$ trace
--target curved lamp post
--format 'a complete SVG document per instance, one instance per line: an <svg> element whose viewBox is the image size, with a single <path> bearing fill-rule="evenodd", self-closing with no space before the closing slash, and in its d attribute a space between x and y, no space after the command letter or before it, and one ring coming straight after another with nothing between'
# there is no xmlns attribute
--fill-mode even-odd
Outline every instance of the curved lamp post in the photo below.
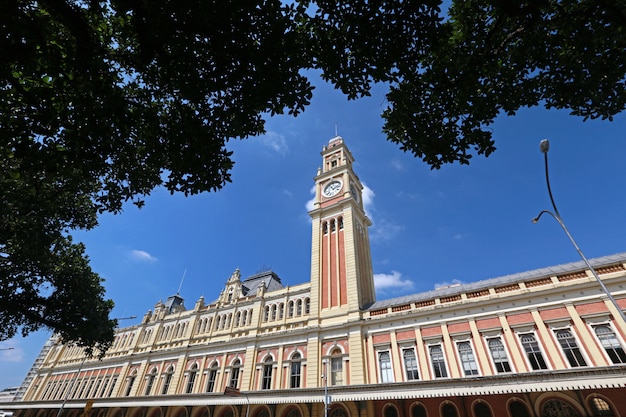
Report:
<svg viewBox="0 0 626 417"><path fill-rule="evenodd" d="M580 248L567 228L560 215L556 206L552 193L549 179L548 162L549 141L547 139L543 139L540 143L540 150L544 155L545 167L545 171L547 187L552 206L554 211L542 210L536 217L532 219L532 223L538 223L543 214L547 214L554 218L559 224L565 233L583 261L589 269L605 294L615 307L620 315L623 321L626 322L626 316L615 299L598 275L596 271L592 266Z"/></svg>

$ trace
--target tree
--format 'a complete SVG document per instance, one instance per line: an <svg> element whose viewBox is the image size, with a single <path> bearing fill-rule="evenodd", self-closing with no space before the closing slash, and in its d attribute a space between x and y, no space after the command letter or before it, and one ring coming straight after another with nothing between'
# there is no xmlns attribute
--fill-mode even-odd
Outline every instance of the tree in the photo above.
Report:
<svg viewBox="0 0 626 417"><path fill-rule="evenodd" d="M296 115L308 105L314 89L302 70L314 69L352 100L368 94L373 83L388 84L384 131L389 139L435 168L452 161L467 164L474 154L489 156L496 148L489 126L499 114L513 115L521 107L538 105L571 109L574 116L610 118L625 108L626 10L619 1L529 0L521 3L502 0L454 0L449 10L441 10L442 0L403 1L397 0L299 0L285 4L277 0L237 2L209 0L108 0L9 0L0 15L2 60L0 64L0 199L0 268L3 283L0 295L0 339L46 326L87 347L107 349L115 322L107 319L113 304L104 298L101 280L89 267L82 246L71 241L71 230L96 226L98 212L119 212L126 201L142 206L142 198L158 186L187 195L219 189L230 181L231 157L227 141L262 134L266 117L285 112Z"/></svg>

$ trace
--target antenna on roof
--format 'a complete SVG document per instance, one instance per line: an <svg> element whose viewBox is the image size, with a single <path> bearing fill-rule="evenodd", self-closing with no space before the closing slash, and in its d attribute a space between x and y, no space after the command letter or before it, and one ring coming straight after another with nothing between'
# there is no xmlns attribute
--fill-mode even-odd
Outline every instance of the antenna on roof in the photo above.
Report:
<svg viewBox="0 0 626 417"><path fill-rule="evenodd" d="M178 290L176 294L179 295L180 293L181 288L186 274L187 269L185 268L180 284Z"/></svg>

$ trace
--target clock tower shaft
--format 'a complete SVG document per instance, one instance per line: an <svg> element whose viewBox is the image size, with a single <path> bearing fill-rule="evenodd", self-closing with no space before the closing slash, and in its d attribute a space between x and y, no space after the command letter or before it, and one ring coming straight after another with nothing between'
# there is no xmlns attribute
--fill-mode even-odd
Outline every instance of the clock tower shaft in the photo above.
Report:
<svg viewBox="0 0 626 417"><path fill-rule="evenodd" d="M357 313L375 301L375 295L368 229L371 224L363 208L362 193L363 187L352 166L354 160L342 138L337 136L331 140L322 150L322 166L315 177L316 193L314 209L308 213L312 219L311 306L311 313L324 317Z"/></svg>

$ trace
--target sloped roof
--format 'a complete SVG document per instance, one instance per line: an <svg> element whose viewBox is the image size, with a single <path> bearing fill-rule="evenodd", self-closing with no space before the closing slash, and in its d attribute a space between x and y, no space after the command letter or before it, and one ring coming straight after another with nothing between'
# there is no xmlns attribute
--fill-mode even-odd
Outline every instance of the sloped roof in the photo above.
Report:
<svg viewBox="0 0 626 417"><path fill-rule="evenodd" d="M546 267L519 273L488 279L466 284L462 284L410 295L385 300L377 301L368 307L367 310L376 310L392 306L433 299L434 298L446 297L467 292L472 292L499 286L546 277L560 275L580 271L587 269L586 264L582 261L575 262ZM594 267L613 265L626 262L626 252L595 258L589 260L590 264Z"/></svg>

